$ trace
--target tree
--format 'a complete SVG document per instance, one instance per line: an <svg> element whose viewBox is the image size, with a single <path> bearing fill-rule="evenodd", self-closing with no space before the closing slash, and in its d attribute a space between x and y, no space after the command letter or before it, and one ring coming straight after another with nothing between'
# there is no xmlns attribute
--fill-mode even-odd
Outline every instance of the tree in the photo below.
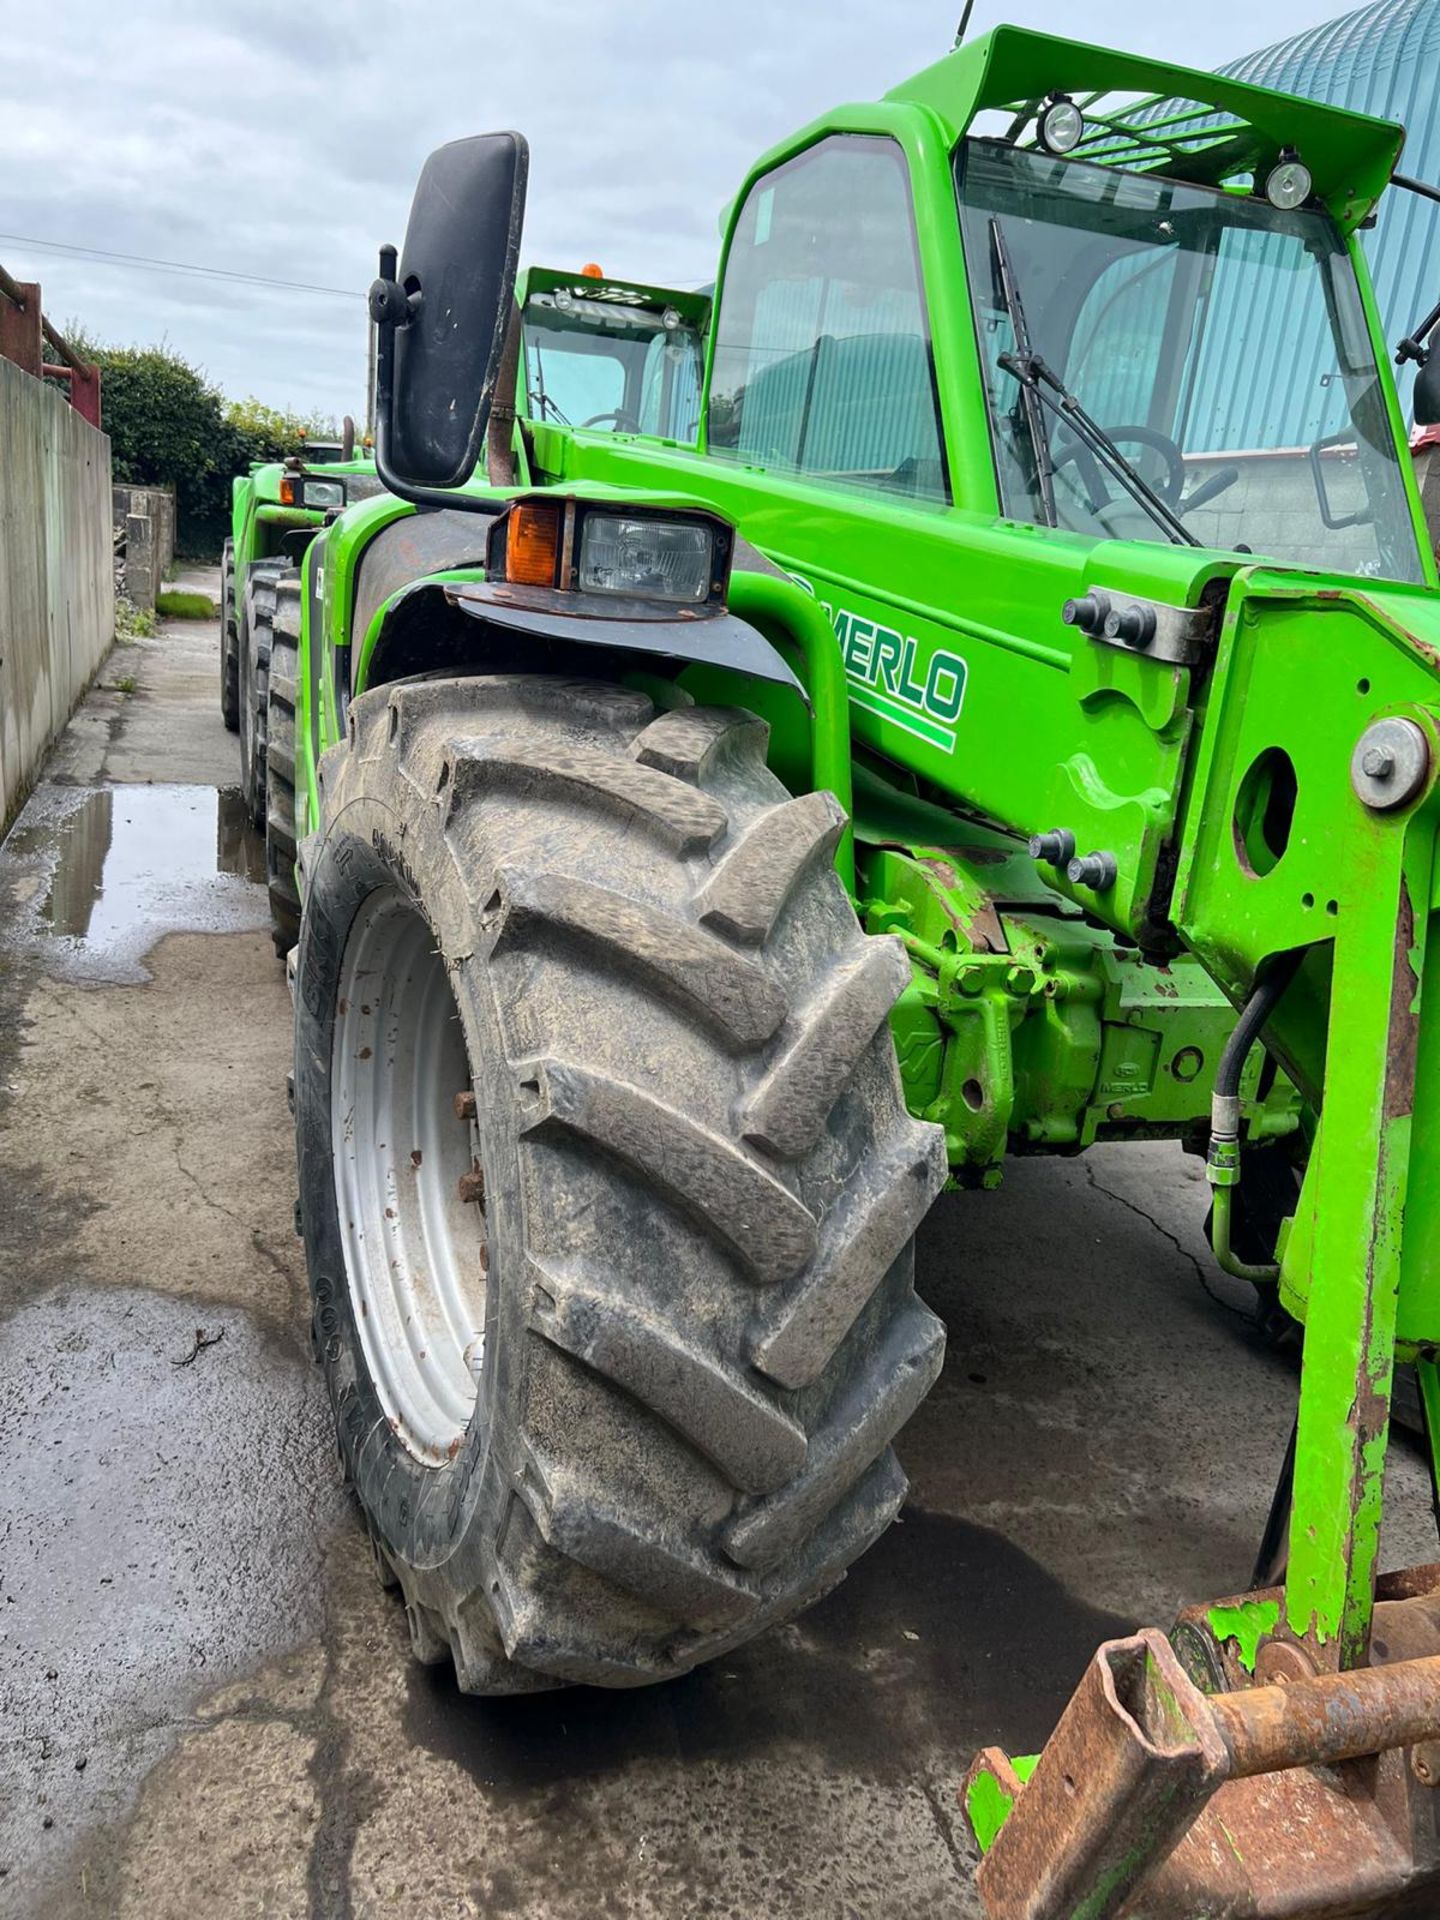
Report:
<svg viewBox="0 0 1440 1920"><path fill-rule="evenodd" d="M249 458L267 460L284 458L303 451L308 439L339 439L339 431L334 422L316 413L303 416L291 411L270 407L252 396L243 401L228 401L225 410L226 420L254 450Z"/></svg>
<svg viewBox="0 0 1440 1920"><path fill-rule="evenodd" d="M121 482L174 488L177 507L177 541L188 550L206 550L219 543L212 524L217 503L217 471L231 450L220 395L208 386L200 372L164 347L108 348L81 340L76 348L101 368L102 420L111 442L113 476Z"/></svg>
<svg viewBox="0 0 1440 1920"><path fill-rule="evenodd" d="M329 423L271 408L254 399L229 403L199 370L167 347L103 347L72 323L66 332L77 352L101 367L103 425L111 440L113 475L118 482L173 488L176 497L177 543L183 552L209 558L217 554L229 526L231 480L255 461L281 459L302 449L306 436L322 437Z"/></svg>

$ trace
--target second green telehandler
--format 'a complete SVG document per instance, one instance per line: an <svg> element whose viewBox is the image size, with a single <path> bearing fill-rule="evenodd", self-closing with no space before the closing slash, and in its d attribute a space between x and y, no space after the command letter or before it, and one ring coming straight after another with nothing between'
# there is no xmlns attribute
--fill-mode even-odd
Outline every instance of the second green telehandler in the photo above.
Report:
<svg viewBox="0 0 1440 1920"><path fill-rule="evenodd" d="M242 793L256 827L264 826L268 666L275 583L286 569L297 565L312 537L338 509L380 491L372 458L364 452L356 456L354 423L347 416L340 441L307 440L303 452L278 461L259 462L233 480L231 533L224 542L221 560L220 702L226 728L239 735Z"/></svg>

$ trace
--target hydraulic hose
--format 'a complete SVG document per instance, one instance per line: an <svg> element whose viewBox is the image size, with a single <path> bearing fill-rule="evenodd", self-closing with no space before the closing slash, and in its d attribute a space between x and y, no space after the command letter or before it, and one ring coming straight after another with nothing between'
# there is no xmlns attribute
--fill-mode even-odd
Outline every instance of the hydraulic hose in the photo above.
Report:
<svg viewBox="0 0 1440 1920"><path fill-rule="evenodd" d="M1247 1056L1296 972L1301 956L1298 952L1272 964L1255 984L1222 1051L1212 1094L1212 1120L1206 1172L1212 1191L1211 1246L1218 1265L1229 1274L1257 1285L1273 1285L1279 1278L1279 1265L1244 1263L1231 1248L1233 1193L1240 1180L1239 1130L1241 1114L1240 1083Z"/></svg>
<svg viewBox="0 0 1440 1920"><path fill-rule="evenodd" d="M1278 1282L1280 1271L1278 1264L1253 1264L1242 1261L1231 1249L1232 1197L1235 1189L1231 1186L1215 1185L1212 1180L1212 1206L1210 1226L1211 1249L1217 1263L1223 1271L1259 1286L1269 1286Z"/></svg>

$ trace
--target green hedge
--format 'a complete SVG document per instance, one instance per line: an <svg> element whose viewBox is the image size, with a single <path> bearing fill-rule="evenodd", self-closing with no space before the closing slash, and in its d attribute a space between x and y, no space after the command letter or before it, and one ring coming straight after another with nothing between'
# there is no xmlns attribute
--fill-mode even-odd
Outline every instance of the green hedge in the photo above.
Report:
<svg viewBox="0 0 1440 1920"><path fill-rule="evenodd" d="M177 499L177 549L187 557L215 559L229 528L231 481L254 461L280 459L301 449L306 437L339 437L332 423L268 408L258 401L231 402L207 382L202 372L165 347L102 347L69 329L78 350L101 368L102 423L111 440L113 477L119 482L173 487Z"/></svg>

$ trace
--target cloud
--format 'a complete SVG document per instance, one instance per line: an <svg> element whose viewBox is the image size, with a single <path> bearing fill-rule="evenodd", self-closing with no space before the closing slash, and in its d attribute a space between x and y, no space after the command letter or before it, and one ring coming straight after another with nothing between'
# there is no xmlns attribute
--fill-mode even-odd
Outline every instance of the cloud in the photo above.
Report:
<svg viewBox="0 0 1440 1920"><path fill-rule="evenodd" d="M381 240L401 240L410 193L425 155L442 141L489 127L518 126L531 140L533 170L523 258L562 266L596 258L612 273L691 285L714 275L718 216L755 156L837 101L871 98L949 48L961 0L727 0L723 7L652 0L433 0L423 6L355 0L324 10L273 0L131 0L58 0L9 24L0 76L0 231L353 290L351 302L88 263L0 239L0 261L17 277L42 280L47 313L112 342L168 341L230 394L332 413L362 410L365 363L364 294ZM1083 15L1055 0L978 0L972 33L1005 19L1211 67L1251 50L1258 40L1255 8L1232 0L1178 13L1132 0L1097 0ZM1312 0L1282 0L1266 14L1261 38L1281 38L1325 16Z"/></svg>

